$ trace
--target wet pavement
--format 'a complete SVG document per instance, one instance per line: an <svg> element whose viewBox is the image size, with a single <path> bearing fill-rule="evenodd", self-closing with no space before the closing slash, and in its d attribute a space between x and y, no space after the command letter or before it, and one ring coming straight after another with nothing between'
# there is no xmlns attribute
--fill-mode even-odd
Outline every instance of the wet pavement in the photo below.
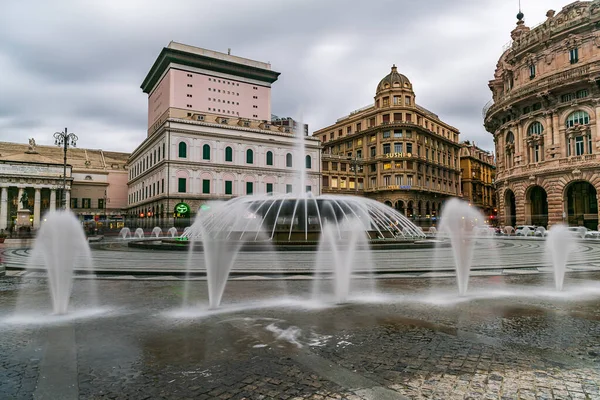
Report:
<svg viewBox="0 0 600 400"><path fill-rule="evenodd" d="M563 294L555 294L549 274L472 277L467 298L458 299L453 278L419 279L378 279L378 296L354 298L345 305L326 306L310 303L311 281L263 280L229 281L221 309L217 312L208 312L202 304L187 313L180 310L184 281L76 280L74 290L75 318L47 318L49 306L45 279L4 277L0 282L0 399L60 398L103 399L513 399L600 399L600 272L569 273ZM206 282L190 282L191 298L206 303ZM98 314L87 313L96 295ZM22 311L38 309L32 314Z"/></svg>

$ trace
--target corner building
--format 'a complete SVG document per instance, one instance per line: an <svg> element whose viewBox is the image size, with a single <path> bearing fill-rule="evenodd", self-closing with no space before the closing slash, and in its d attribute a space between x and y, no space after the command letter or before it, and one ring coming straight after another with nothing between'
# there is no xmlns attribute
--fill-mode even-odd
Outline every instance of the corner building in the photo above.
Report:
<svg viewBox="0 0 600 400"><path fill-rule="evenodd" d="M493 155L486 151L476 146L474 142L466 141L461 143L460 157L461 175L461 192L463 196L463 200L467 201L473 206L479 208L486 218L486 223L492 225L496 225L497 219L496 196L494 183L495 177L495 160Z"/></svg>
<svg viewBox="0 0 600 400"><path fill-rule="evenodd" d="M412 84L407 77L399 73L394 65L389 73L377 85L374 103L352 112L348 115L338 119L335 123L312 134L320 139L323 147L322 162L322 189L324 193L364 195L395 208L421 226L434 226L443 201L448 198L460 196L459 131L439 119L437 115L418 105Z"/></svg>
<svg viewBox="0 0 600 400"><path fill-rule="evenodd" d="M598 153L600 149L600 137L597 119L600 114L600 30L600 1L577 1L566 6L558 13L548 10L545 22L532 29L526 26L521 12L517 16L517 26L511 33L512 41L500 57L493 79L488 83L494 98L484 109L485 129L494 135L497 157L497 179L499 222L504 225L530 224L548 227L559 222L596 229L598 225L598 194L600 190L600 173Z"/></svg>
<svg viewBox="0 0 600 400"><path fill-rule="evenodd" d="M164 228L174 225L187 225L200 207L210 200L226 200L236 196L275 192L283 193L304 190L319 194L320 143L315 138L304 138L303 132L294 132L293 127L274 125L271 121L271 86L280 74L272 70L270 64L182 44L171 42L160 54L140 87L148 96L148 136L133 152L129 160L128 201L128 214L130 219L142 218L138 225L149 227L159 225ZM299 188L299 167L307 168L305 188ZM299 138L304 140L305 152L300 152Z"/></svg>

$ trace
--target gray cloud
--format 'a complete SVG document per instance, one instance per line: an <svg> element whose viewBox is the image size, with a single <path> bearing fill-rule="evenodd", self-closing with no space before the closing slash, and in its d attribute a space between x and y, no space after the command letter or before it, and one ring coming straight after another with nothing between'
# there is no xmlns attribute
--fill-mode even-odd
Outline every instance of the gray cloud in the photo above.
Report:
<svg viewBox="0 0 600 400"><path fill-rule="evenodd" d="M491 97L487 84L515 21L516 7L513 3L490 0L431 0L415 2L408 0L378 0L350 3L340 0L243 0L150 2L139 0L111 0L90 3L72 0L7 2L0 18L0 140L21 141L33 136L40 144L52 144L52 133L67 126L80 136L79 146L131 152L146 136L146 97L138 87L161 49L172 40L220 51L232 48L233 54L269 62L282 74L272 89L272 110L275 114L304 119L313 131L333 123L338 118L373 101L376 85L394 63L414 84L418 103L436 113L445 121L461 130L461 138L474 140L482 147L493 150L493 141L482 125L481 108ZM546 0L524 9L529 27L542 21L548 8L559 10L566 1Z"/></svg>

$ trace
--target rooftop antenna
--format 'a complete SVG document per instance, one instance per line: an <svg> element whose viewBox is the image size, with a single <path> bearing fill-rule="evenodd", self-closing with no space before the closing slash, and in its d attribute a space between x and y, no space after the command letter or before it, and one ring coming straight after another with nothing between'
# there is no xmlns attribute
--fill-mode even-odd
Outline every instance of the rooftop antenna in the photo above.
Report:
<svg viewBox="0 0 600 400"><path fill-rule="evenodd" d="M231 55L231 48L228 48L228 55Z"/></svg>

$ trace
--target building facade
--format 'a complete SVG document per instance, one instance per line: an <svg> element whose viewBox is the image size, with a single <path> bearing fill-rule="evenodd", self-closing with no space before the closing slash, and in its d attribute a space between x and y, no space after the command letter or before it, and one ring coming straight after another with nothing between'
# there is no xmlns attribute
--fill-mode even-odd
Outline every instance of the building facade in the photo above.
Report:
<svg viewBox="0 0 600 400"><path fill-rule="evenodd" d="M37 146L32 139L30 144L0 142L0 229L10 229L15 226L19 201L25 191L28 199L27 207L30 211L32 227L37 229L43 221L43 215L48 211L63 207L63 148L55 146ZM67 152L67 173L65 198L67 208L71 208L80 220L111 221L115 224L123 220L127 197L127 175L126 164L129 153L106 152L99 150L74 148L70 147Z"/></svg>
<svg viewBox="0 0 600 400"><path fill-rule="evenodd" d="M496 209L495 174L495 160L494 155L476 146L475 144L468 141L464 141L460 143L461 192L464 200L470 204L480 209L486 218L486 223L496 226L497 207Z"/></svg>
<svg viewBox="0 0 600 400"><path fill-rule="evenodd" d="M316 131L313 135L320 139L323 147L322 174L322 189L324 193L334 193L362 195L382 202L398 210L422 226L434 225L443 201L451 196L460 196L459 131L441 120L437 115L416 104L412 83L393 66L391 72L378 83L373 103L337 120L335 124Z"/></svg>
<svg viewBox="0 0 600 400"><path fill-rule="evenodd" d="M600 24L600 1L578 1L565 6L559 13L549 10L544 22L531 30L525 25L522 12L517 15L517 26L511 33L512 41L500 57L493 79L489 84L494 99L484 108L485 128L494 135L497 158L497 182L499 221L503 225L532 224L546 227L558 223L594 228L598 226L598 194L600 190L600 172L599 166L600 136L597 118L600 113L600 33L597 29Z"/></svg>
<svg viewBox="0 0 600 400"><path fill-rule="evenodd" d="M236 196L263 193L283 193L309 190L316 194L320 193L319 169L320 165L320 142L312 138L305 138L301 132L295 133L293 127L271 124L270 88L280 74L272 71L269 64L171 42L161 53L142 85L143 91L148 94L149 107L148 136L132 154L129 160L128 201L130 218L144 218L142 225L189 224L198 209L208 201L229 199ZM300 188L300 168L307 170L305 187Z"/></svg>

